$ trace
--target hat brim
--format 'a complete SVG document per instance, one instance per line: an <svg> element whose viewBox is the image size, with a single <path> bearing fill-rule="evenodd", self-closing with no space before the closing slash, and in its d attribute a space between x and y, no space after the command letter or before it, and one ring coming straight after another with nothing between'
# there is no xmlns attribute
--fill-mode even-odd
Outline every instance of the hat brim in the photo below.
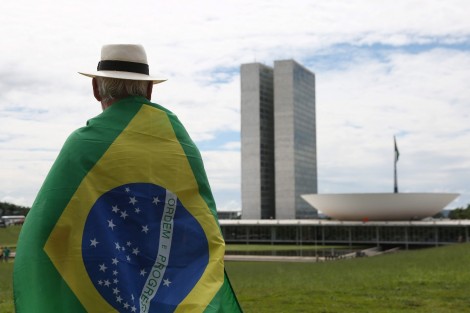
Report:
<svg viewBox="0 0 470 313"><path fill-rule="evenodd" d="M95 77L113 78L118 79L136 80L143 81L152 81L154 85L155 84L156 84L166 81L166 79L161 79L149 76L149 75L142 74L129 72L115 71L97 71L95 72L90 73L78 72L78 73L85 76L94 78Z"/></svg>

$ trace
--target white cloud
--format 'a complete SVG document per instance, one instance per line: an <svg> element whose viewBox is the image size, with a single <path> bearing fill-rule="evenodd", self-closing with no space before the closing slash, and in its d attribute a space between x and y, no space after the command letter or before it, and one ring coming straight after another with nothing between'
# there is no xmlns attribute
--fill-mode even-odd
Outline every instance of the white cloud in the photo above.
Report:
<svg viewBox="0 0 470 313"><path fill-rule="evenodd" d="M223 150L217 151L213 150L211 151L202 151L201 154L205 164L205 168L217 206L217 210L237 210L241 209L240 189L241 158L239 151L231 151Z"/></svg>
<svg viewBox="0 0 470 313"><path fill-rule="evenodd" d="M221 151L202 151L201 154L205 164L205 168L213 191L236 190L240 189L240 170L241 172L240 153L237 151L229 151L223 150Z"/></svg>
<svg viewBox="0 0 470 313"><path fill-rule="evenodd" d="M196 142L211 141L225 131L240 131L240 94L238 68L241 63L257 61L268 64L277 59L294 58L301 62L326 57L312 69L317 74L317 127L320 191L382 191L391 189L392 165L392 136L397 133L402 156L399 162L399 177L403 190L418 191L440 189L459 190L468 196L468 158L464 151L469 138L468 120L470 95L465 85L468 81L470 22L466 14L470 9L469 1L366 1L296 1L296 3L246 0L222 2L213 0L172 2L143 0L131 1L84 1L74 4L50 0L41 1L20 0L3 3L0 15L0 35L2 39L2 57L0 65L0 160L2 175L0 182L0 198L17 199L23 204L30 204L54 158L68 134L99 113L100 107L91 95L90 79L77 75L77 71L95 69L101 44L119 42L142 43L147 49L152 73L169 78L168 82L156 86L153 100L176 112ZM209 176L220 207L238 206L240 194L239 151L232 138L215 150L203 153ZM423 51L411 51L402 45L424 45ZM384 45L395 46L396 50L375 50ZM460 50L447 49L449 44L461 44Z"/></svg>
<svg viewBox="0 0 470 313"><path fill-rule="evenodd" d="M437 49L415 54L400 52L390 53L385 61L373 59L356 63L345 69L317 74L318 85L317 112L319 155L320 191L331 192L391 191L393 187L393 135L396 134L401 155L399 163L399 182L403 191L423 192L427 191L462 192L465 199L470 199L470 189L457 187L464 186L470 175L470 159L465 154L466 143L470 141L470 129L468 125L470 94L466 86L470 73L466 70L470 64L470 57L467 53L451 50Z"/></svg>
<svg viewBox="0 0 470 313"><path fill-rule="evenodd" d="M221 148L229 150L236 150L240 151L241 147L241 142L239 141L235 141L237 142L231 141L233 142L228 142L223 145L222 146Z"/></svg>

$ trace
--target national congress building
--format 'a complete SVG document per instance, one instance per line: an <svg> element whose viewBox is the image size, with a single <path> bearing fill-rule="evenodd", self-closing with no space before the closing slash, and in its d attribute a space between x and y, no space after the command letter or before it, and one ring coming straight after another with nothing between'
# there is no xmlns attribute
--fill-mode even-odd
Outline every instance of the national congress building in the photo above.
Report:
<svg viewBox="0 0 470 313"><path fill-rule="evenodd" d="M316 131L315 118L315 74L293 60L274 61L274 67L267 66L260 63L241 64L241 144L242 166L242 219L302 219L316 217L317 213L300 195L317 193Z"/></svg>
<svg viewBox="0 0 470 313"><path fill-rule="evenodd" d="M220 224L226 243L241 243L315 245L374 245L378 247L407 247L437 246L460 242L470 242L470 221L420 220L434 215L458 195L446 193L317 194L316 134L315 119L315 75L293 60L275 61L273 67L257 63L241 65L241 144L242 166L242 219L221 219ZM319 219L313 206L333 219Z"/></svg>

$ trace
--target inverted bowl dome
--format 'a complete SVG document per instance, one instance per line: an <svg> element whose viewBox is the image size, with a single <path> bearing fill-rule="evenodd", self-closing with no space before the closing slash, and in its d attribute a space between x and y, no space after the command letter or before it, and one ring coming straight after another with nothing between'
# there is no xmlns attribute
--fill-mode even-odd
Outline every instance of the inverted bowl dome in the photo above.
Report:
<svg viewBox="0 0 470 313"><path fill-rule="evenodd" d="M460 195L456 193L360 193L356 194L310 194L302 195L302 198L315 208L333 219L349 221L360 220L380 221L401 220L417 220L432 216L439 212L452 201Z"/></svg>

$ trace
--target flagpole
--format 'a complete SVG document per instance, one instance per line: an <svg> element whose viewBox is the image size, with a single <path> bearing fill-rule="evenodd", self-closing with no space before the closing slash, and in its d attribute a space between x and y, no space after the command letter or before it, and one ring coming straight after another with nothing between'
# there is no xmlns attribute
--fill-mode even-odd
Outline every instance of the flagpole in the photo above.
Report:
<svg viewBox="0 0 470 313"><path fill-rule="evenodd" d="M395 161L394 170L394 193L398 193L397 177L397 170L396 163Z"/></svg>
<svg viewBox="0 0 470 313"><path fill-rule="evenodd" d="M397 173L397 167L398 155L399 155L397 146L395 136L394 137L394 193L398 193Z"/></svg>

